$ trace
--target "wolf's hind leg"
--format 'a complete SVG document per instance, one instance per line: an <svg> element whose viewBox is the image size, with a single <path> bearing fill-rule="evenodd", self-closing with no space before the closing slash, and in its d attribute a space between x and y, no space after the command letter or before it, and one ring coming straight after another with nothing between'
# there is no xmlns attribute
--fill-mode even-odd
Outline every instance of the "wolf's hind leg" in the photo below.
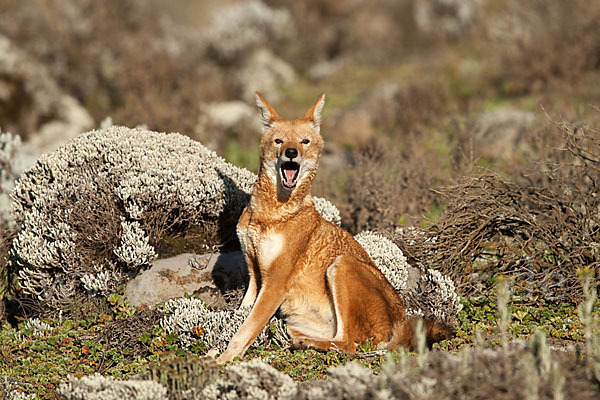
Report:
<svg viewBox="0 0 600 400"><path fill-rule="evenodd" d="M302 335L292 335L294 346L314 348L324 350L339 350L353 353L356 349L356 342L361 340L355 329L361 318L363 311L358 308L356 302L356 297L359 293L352 293L356 288L356 278L360 275L359 270L364 267L359 261L352 257L348 256L340 256L329 266L326 273L327 281L334 307L336 324L334 338L325 338L309 337Z"/></svg>
<svg viewBox="0 0 600 400"><path fill-rule="evenodd" d="M336 324L335 336L330 342L330 346L337 349L353 352L359 343L369 339L373 340L375 344L385 345L391 338L392 330L395 320L404 318L404 308L397 294L378 269L351 256L339 256L327 270L327 281L335 308ZM316 341L312 343L305 343L320 348L327 342Z"/></svg>

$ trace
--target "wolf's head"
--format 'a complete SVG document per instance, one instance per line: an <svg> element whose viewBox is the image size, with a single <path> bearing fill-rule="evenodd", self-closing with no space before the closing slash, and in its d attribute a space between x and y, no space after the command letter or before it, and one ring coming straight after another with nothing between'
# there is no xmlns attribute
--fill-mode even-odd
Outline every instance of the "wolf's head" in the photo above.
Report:
<svg viewBox="0 0 600 400"><path fill-rule="evenodd" d="M295 120L283 120L257 91L255 98L261 114L263 133L261 144L261 169L267 174L278 191L289 195L298 187L309 188L317 170L320 156L323 146L323 140L320 134L320 124L321 112L324 105L325 95L321 94L317 100L304 116Z"/></svg>

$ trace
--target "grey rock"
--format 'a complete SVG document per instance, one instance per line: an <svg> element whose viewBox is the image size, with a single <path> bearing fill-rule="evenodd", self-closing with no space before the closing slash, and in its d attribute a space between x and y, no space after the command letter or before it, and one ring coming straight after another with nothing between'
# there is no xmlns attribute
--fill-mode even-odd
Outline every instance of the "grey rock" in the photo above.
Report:
<svg viewBox="0 0 600 400"><path fill-rule="evenodd" d="M434 33L440 33L445 34L451 37L456 37L465 31L473 23L477 13L486 0L417 0L414 6L414 19L419 31L429 34Z"/></svg>
<svg viewBox="0 0 600 400"><path fill-rule="evenodd" d="M473 133L473 137L478 146L481 150L483 156L490 159L509 159L514 156L520 151L526 150L524 147L524 139L527 132L536 119L535 114L529 111L510 108L500 108L484 112L477 117L474 124Z"/></svg>
<svg viewBox="0 0 600 400"><path fill-rule="evenodd" d="M400 85L394 82L385 81L367 92L352 106L339 110L332 115L325 123L326 130L336 138L338 142L364 145L370 142L377 133L378 128L392 126L398 122L398 115L403 112L398 106L397 98L402 89Z"/></svg>
<svg viewBox="0 0 600 400"><path fill-rule="evenodd" d="M332 60L320 60L315 63L308 69L307 74L309 78L313 81L319 82L329 78L333 76L337 73L341 71L345 64L344 60L340 58Z"/></svg>
<svg viewBox="0 0 600 400"><path fill-rule="evenodd" d="M207 104L201 107L202 117L207 119L216 128L225 131L233 128L237 125L243 123L247 125L252 125L252 121L257 123L253 125L258 125L259 121L259 117L255 107L250 106L247 102L237 101L231 101L229 102L218 102Z"/></svg>
<svg viewBox="0 0 600 400"><path fill-rule="evenodd" d="M233 74L234 78L233 80L237 90L241 98L249 103L254 102L256 91L260 91L262 95L269 99L272 103L280 100L278 87L291 84L296 80L296 74L292 66L287 63L266 48L260 48L251 53L241 68Z"/></svg>
<svg viewBox="0 0 600 400"><path fill-rule="evenodd" d="M153 261L149 269L141 273L129 282L125 290L125 296L132 306L137 307L143 305L150 306L164 302L168 299L182 297L186 294L195 294L209 306L221 308L225 307L225 299L221 293L244 286L247 279L247 267L242 254L240 251L227 253L214 253L199 255L185 253L174 257Z"/></svg>
<svg viewBox="0 0 600 400"><path fill-rule="evenodd" d="M213 14L212 23L209 27L208 38L208 45L218 60L227 64L244 58L255 49L263 47L270 43L276 42L290 36L293 30L293 22L290 12L284 8L272 8L260 1L237 2L223 7Z"/></svg>
<svg viewBox="0 0 600 400"><path fill-rule="evenodd" d="M406 287L406 290L416 292L420 290L420 283L422 272L417 268L410 266L409 265L407 269L408 271Z"/></svg>
<svg viewBox="0 0 600 400"><path fill-rule="evenodd" d="M255 106L243 101L229 101L227 102L214 102L201 105L197 123L194 130L194 138L198 140L209 148L214 149L225 148L227 139L232 134L240 140L247 137L251 137L253 143L259 142L260 134L260 118Z"/></svg>

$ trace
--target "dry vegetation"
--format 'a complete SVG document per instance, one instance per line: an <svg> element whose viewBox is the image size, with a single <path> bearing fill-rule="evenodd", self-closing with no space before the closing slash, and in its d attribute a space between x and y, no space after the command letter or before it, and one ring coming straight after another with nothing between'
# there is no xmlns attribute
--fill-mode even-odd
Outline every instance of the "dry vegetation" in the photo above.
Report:
<svg viewBox="0 0 600 400"><path fill-rule="evenodd" d="M491 8L498 7L504 16L497 24L487 29L487 36L501 43L496 67L493 75L504 92L510 95L539 91L554 86L568 86L581 82L587 72L598 68L600 60L599 55L600 44L597 39L600 29L597 18L600 13L600 5L589 3L583 0L567 1L558 1L549 6L546 2L539 0L530 1L525 5L513 0L505 2L493 1Z"/></svg>
<svg viewBox="0 0 600 400"><path fill-rule="evenodd" d="M145 2L136 0L102 2L86 1L20 1L5 0L0 3L0 31L17 43L48 68L56 82L82 103L98 122L110 114L115 122L129 126L144 124L151 128L169 131L191 132L196 122L194 113L187 111L196 108L199 102L221 97L223 89L219 85L219 77L202 58L203 49L193 45L192 39L170 30L168 24L160 19L160 15ZM25 110L28 104L21 104Z"/></svg>
<svg viewBox="0 0 600 400"><path fill-rule="evenodd" d="M585 129L566 123L560 123L542 133L553 136L554 151L537 165L538 169L516 177L505 177L490 172L464 177L455 185L435 190L448 206L443 215L424 231L410 231L408 235L403 232L397 238L408 257L418 263L431 263L455 279L465 294L484 294L493 283L493 277L500 274L513 277L516 291L525 291L532 301L543 299L549 301L575 301L581 297L581 290L576 273L582 267L597 269L600 261L597 245L600 235L596 181L599 177L599 131L594 128Z"/></svg>
<svg viewBox="0 0 600 400"><path fill-rule="evenodd" d="M21 136L26 150L58 116L61 105L52 103L60 92L73 97L99 125L108 115L116 125L144 125L155 131L175 131L199 140L237 166L256 169L259 127L250 94L258 88L289 117L300 113L322 90L327 93L323 131L327 145L314 193L333 202L341 212L342 226L354 233L373 229L395 241L413 266L436 269L452 277L464 302L457 338L424 358L394 354L397 370L381 372L391 393L400 398L547 398L597 398L599 381L597 340L591 332L597 328L597 313L577 316L576 307L585 299L580 271L597 271L600 263L600 222L597 189L600 173L600 3L583 0L533 1L501 0L400 0L353 1L341 0L267 0L251 2L203 2L194 9L198 18L171 12L187 3L179 0L173 7L140 0L94 2L90 0L0 0L0 35L27 56L31 69L0 63L0 128ZM115 294L87 304L85 296L65 309L65 320L46 319L41 307L31 308L31 297L20 292L16 273L8 274L9 251L22 229L8 211L7 199L22 164L6 134L0 136L0 230L0 299L8 298L10 323L0 334L0 373L15 381L0 381L0 388L21 388L31 395L39 382L41 398L56 398L59 380L26 380L31 376L54 376L37 364L22 366L16 361L40 353L49 369L61 362L53 357L55 346L78 362L67 373L84 374L99 372L123 379L145 372L148 361L160 362L158 354L170 350L189 357L207 350L177 348L177 338L156 330L157 313L131 309ZM75 179L54 206L74 211L64 220L77 234L77 261L69 260L69 283L104 259L115 269L122 217L131 218L131 209L113 192L122 177L117 173L98 175L99 166L90 161L79 180L95 181L94 190L77 190ZM223 233L217 213L199 223L179 208L158 206L139 220L153 247L163 256L231 241L231 228ZM271 365L300 381L326 377L326 367L349 361L349 355L290 352L273 344L253 349L249 357L270 357ZM508 276L514 293L512 337L525 339L540 327L553 345L578 347L549 357L537 338L525 346L497 345L495 289L500 278ZM348 379L364 379L365 395L381 395L378 380L351 368L331 373L333 384L321 383L295 391L298 398L310 398L309 392L341 396ZM255 366L247 377L243 368L219 375L241 384L256 374L275 383L287 381L274 372ZM197 371L184 361L166 355L165 374L153 369L155 378L179 385L169 374L176 368ZM385 366L383 356L357 357L377 373ZM61 261L47 271L60 279ZM477 341L478 332L490 335L485 346ZM129 349L126 355L113 345L119 342ZM185 397L172 386L170 397ZM49 230L40 236L55 242ZM248 390L232 387L240 397Z"/></svg>

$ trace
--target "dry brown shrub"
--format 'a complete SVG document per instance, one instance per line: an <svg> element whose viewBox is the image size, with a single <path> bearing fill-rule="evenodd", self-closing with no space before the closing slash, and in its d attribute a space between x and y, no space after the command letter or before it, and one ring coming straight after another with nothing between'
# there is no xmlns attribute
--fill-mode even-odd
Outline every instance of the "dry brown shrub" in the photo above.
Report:
<svg viewBox="0 0 600 400"><path fill-rule="evenodd" d="M316 189L320 194L334 202L340 211L343 226L354 233L367 229L381 229L398 224L401 219L406 223L415 224L420 222L423 214L433 206L436 196L428 189L440 184L429 165L431 161L413 136L405 139L406 147L401 148L390 139L378 139L352 153L342 169L322 170ZM331 182L337 182L341 184L337 189ZM327 181L326 187L320 182Z"/></svg>
<svg viewBox="0 0 600 400"><path fill-rule="evenodd" d="M0 324L6 319L5 310L5 299L8 293L12 292L13 286L13 278L7 267L10 244L16 235L16 229L10 227L2 221L0 221Z"/></svg>
<svg viewBox="0 0 600 400"><path fill-rule="evenodd" d="M434 124L444 118L450 111L451 105L450 105L448 89L440 81L435 82L424 82L412 83L398 92L395 97L395 106L392 111L396 116L395 126L405 130L421 129L424 127Z"/></svg>
<svg viewBox="0 0 600 400"><path fill-rule="evenodd" d="M61 209L72 210L69 216L68 224L78 237L74 251L79 255L81 261L80 265L88 266L108 262L114 269L116 265L108 260L114 259L114 249L118 247L122 234L122 221L126 214L122 201L115 192L114 188L118 186L121 174L116 168L113 175L103 177L99 175L95 176L95 191L77 189L68 192L59 205ZM161 203L148 206L140 223L141 228L149 237L149 242L156 250L159 257L167 257L187 252L203 253L225 244L236 247L237 240L232 234L234 224L224 216L222 221L215 218L206 218L202 224L191 224L189 217L175 211L169 212L168 204ZM101 169L101 161L95 166L89 162L84 168L92 171ZM80 271L81 275L88 271Z"/></svg>
<svg viewBox="0 0 600 400"><path fill-rule="evenodd" d="M127 318L113 320L105 324L104 329L95 334L92 338L96 342L102 343L106 345L104 351L108 352L113 349L120 349L129 348L131 351L130 356L135 357L151 355L149 345L140 341L140 337L145 333L151 332L163 315L159 311L149 308L145 308L136 312L131 316ZM98 372L103 373L114 365L109 362L106 364L101 365Z"/></svg>
<svg viewBox="0 0 600 400"><path fill-rule="evenodd" d="M531 342L526 344L515 342L506 347L495 349L488 349L481 347L463 348L459 356L441 351L428 352L426 368L419 367L418 359L412 358L387 379L395 398L425 399L440 398L463 399L520 399L527 398L550 399L562 398L593 399L598 397L597 384L590 369L576 351L550 351L544 343L542 349Z"/></svg>
<svg viewBox="0 0 600 400"><path fill-rule="evenodd" d="M97 175L95 191L81 190L71 190L59 206L63 209L68 209L72 210L69 216L69 223L79 239L76 244L76 250L82 260L81 265L92 265L104 262L113 258L113 249L117 247L120 239L121 225L121 219L125 214L118 198L112 189L115 182ZM90 165L91 169L97 170L98 166ZM83 273L87 271L79 271Z"/></svg>
<svg viewBox="0 0 600 400"><path fill-rule="evenodd" d="M582 296L576 272L581 267L599 268L600 264L600 218L597 211L600 205L596 185L600 176L600 134L597 130L577 128L567 123L559 123L558 129L563 145L555 151L554 158L550 157L540 164L541 170L513 179L488 174L465 177L457 184L437 191L448 204L448 209L441 219L425 231L407 231L397 238L402 249L413 262L436 266L444 273L454 278L463 293L480 294L492 284L494 277L501 274L511 277L515 282L515 290L528 292L531 300L541 298L553 301L571 300Z"/></svg>
<svg viewBox="0 0 600 400"><path fill-rule="evenodd" d="M535 91L558 84L572 85L580 79L587 70L598 68L600 59L600 3L586 0L564 0L549 2L542 0L522 1L505 0L490 2L491 13L482 22L486 32L493 41L484 44L496 60L494 75L502 91L513 94Z"/></svg>

